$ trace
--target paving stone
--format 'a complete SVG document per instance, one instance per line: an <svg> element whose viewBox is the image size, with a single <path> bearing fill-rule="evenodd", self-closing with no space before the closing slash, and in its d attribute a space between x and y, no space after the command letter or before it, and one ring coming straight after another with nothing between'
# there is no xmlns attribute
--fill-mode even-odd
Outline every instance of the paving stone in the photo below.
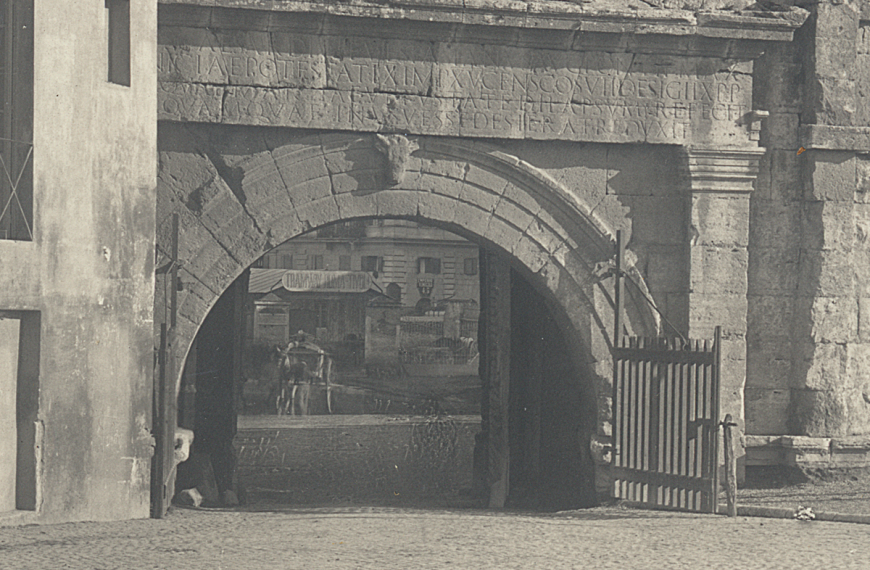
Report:
<svg viewBox="0 0 870 570"><path fill-rule="evenodd" d="M172 510L166 519L83 523L0 529L1 568L24 570L61 567L70 570L129 568L186 568L192 570L222 568L327 568L336 569L473 568L478 569L581 568L592 562L602 570L638 568L765 568L789 570L798 567L865 568L870 536L865 525L833 522L803 522L785 519L739 518L605 507L557 513L534 513L351 506L308 508L272 507L263 505L245 510Z"/></svg>

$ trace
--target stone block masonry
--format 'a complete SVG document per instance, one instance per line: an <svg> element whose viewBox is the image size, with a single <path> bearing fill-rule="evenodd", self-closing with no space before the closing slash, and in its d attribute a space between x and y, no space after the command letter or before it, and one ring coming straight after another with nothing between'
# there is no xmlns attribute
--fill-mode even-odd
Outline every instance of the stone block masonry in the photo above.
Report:
<svg viewBox="0 0 870 570"><path fill-rule="evenodd" d="M766 196L794 190L772 173L793 167L785 155L798 140L798 100L786 98L764 127L754 105L753 65L767 44L800 25L797 19L775 17L729 24L709 15L684 28L650 23L642 16L610 15L608 22L574 13L575 27L556 17L543 35L532 27L533 15L497 25L463 26L443 12L425 25L416 11L393 13L387 21L379 7L336 15L330 2L319 15L283 2L264 9L231 9L239 4L217 0L206 5L163 7L158 54L158 117L168 134L188 131L161 149L161 163L174 172L173 160L196 163L196 184L161 176L161 199L175 194L183 213L182 234L201 239L187 267L199 285L179 294L185 345L208 308L208 290L221 291L227 275L236 275L265 250L296 234L336 221L368 217L406 217L456 230L505 255L541 287L560 310L577 367L584 370L595 412L587 421L603 439L610 435L610 341L613 331L612 281L604 271L612 257L614 231L621 228L628 241L630 279L644 295L632 291L624 322L630 334L655 334L661 330L643 296L651 297L685 335L710 339L716 326L724 327L722 409L743 422L751 271L768 267L752 254L751 198L763 153L757 142L764 137L780 155L765 157ZM373 133L389 133L415 148L401 165L387 172ZM801 228L801 208L763 240ZM482 7L472 1L455 15L458 22ZM789 287L788 277L769 270L769 281ZM776 244L767 244L771 259L786 257ZM490 482L499 496L508 477ZM773 294L759 306L777 307ZM518 7L498 7L500 15ZM493 439L500 453L505 443Z"/></svg>
<svg viewBox="0 0 870 570"><path fill-rule="evenodd" d="M715 52L672 59L653 53L630 53L621 48L572 51L480 43L434 38L422 41L393 37L364 37L370 32L357 26L343 30L339 24L323 35L309 33L287 19L285 31L273 22L268 30L206 29L169 26L161 28L158 61L160 120L377 132L388 131L430 135L612 142L638 142L742 145L749 142L744 116L752 110L751 63L744 57L723 58Z"/></svg>

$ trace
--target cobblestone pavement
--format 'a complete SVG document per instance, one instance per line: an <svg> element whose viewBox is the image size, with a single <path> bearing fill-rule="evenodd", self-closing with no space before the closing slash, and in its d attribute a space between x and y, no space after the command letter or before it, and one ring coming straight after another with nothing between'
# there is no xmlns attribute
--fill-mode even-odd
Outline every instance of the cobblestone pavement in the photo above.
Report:
<svg viewBox="0 0 870 570"><path fill-rule="evenodd" d="M269 511L172 510L167 519L0 528L0 568L5 569L238 569L259 568L306 569L535 569L572 568L597 569L709 568L870 568L870 525L684 514L609 507L553 514L513 513L465 510L424 510L356 507L296 509Z"/></svg>

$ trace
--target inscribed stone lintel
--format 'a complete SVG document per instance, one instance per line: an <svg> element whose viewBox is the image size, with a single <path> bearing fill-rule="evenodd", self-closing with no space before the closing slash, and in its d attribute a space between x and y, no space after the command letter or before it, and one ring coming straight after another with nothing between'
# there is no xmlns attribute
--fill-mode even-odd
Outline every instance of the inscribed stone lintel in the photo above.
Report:
<svg viewBox="0 0 870 570"><path fill-rule="evenodd" d="M686 146L683 150L685 157L683 167L688 189L693 193L748 193L753 191L759 170L759 161L766 151L763 147L731 148L699 147Z"/></svg>
<svg viewBox="0 0 870 570"><path fill-rule="evenodd" d="M709 57L571 51L375 39L272 34L271 43L255 36L232 43L214 35L194 45L160 45L158 62L159 74L158 111L160 120L445 136L656 144L744 146L752 144L746 118L752 109L751 61Z"/></svg>

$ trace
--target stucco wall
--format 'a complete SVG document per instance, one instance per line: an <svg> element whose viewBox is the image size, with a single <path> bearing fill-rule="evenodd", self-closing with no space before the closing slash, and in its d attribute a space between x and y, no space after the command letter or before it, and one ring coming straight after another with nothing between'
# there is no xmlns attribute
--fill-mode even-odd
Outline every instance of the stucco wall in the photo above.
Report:
<svg viewBox="0 0 870 570"><path fill-rule="evenodd" d="M30 242L1 242L0 309L37 311L41 313L38 422L41 434L36 509L0 519L48 522L71 520L121 519L149 516L150 438L154 248L156 5L140 0L131 1L131 87L107 82L106 4L103 0L75 1L36 1L34 72L34 240Z"/></svg>

